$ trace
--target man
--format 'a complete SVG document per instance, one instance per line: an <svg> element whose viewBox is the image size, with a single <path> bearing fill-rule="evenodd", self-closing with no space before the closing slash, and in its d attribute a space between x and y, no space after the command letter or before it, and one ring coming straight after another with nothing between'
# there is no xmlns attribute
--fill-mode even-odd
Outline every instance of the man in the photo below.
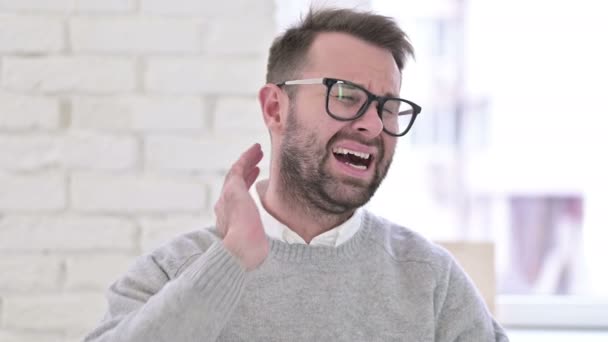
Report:
<svg viewBox="0 0 608 342"><path fill-rule="evenodd" d="M221 196L216 205L216 227L182 236L138 261L108 292L109 310L101 324L87 337L87 341L487 341L508 341L503 331L493 320L470 281L445 251L407 230L359 208L369 200L387 172L399 137L408 132L421 108L411 101L399 98L401 71L413 51L403 32L387 17L347 10L323 10L309 13L303 21L275 40L270 51L266 85L258 92L262 113L271 138L270 178L257 183L252 197L249 190L260 173L257 165L262 158L261 147L256 144L243 153L226 176Z"/></svg>

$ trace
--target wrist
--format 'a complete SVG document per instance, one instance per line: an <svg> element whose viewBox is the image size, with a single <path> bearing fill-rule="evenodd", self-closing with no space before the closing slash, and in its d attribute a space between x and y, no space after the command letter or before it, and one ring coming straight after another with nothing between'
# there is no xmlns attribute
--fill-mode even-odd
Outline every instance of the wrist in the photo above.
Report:
<svg viewBox="0 0 608 342"><path fill-rule="evenodd" d="M226 234L222 242L227 251L234 256L242 267L246 270L249 270L246 266L246 264L243 259L242 250L238 245L236 241L231 234Z"/></svg>

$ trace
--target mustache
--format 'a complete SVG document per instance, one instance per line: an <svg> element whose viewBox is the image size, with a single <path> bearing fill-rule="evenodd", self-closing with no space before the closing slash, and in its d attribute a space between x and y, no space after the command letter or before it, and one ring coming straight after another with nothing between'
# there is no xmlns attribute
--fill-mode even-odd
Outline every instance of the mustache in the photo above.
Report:
<svg viewBox="0 0 608 342"><path fill-rule="evenodd" d="M377 147L380 151L380 149L384 149L384 143L380 137L378 136L372 139L366 139L362 136L360 134L346 131L338 131L327 143L328 146L334 144L336 141L346 139L355 141L363 145L366 145L372 147Z"/></svg>
<svg viewBox="0 0 608 342"><path fill-rule="evenodd" d="M350 131L344 130L339 131L328 141L327 146L333 145L336 141L341 140L352 140L364 145L377 148L380 155L383 155L384 149L384 144L380 136L378 136L372 139L367 139L357 133Z"/></svg>

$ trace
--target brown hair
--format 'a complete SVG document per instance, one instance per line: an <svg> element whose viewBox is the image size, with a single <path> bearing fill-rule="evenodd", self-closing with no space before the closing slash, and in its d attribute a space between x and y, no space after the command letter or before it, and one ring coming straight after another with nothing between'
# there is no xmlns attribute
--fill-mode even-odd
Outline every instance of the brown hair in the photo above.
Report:
<svg viewBox="0 0 608 342"><path fill-rule="evenodd" d="M328 9L316 10L310 9L306 17L299 23L291 27L273 41L269 54L266 79L267 83L279 83L294 77L304 62L308 51L316 35L323 32L337 32L346 33L382 48L390 50L400 71L402 70L408 57L414 57L414 51L409 39L392 18L368 12L361 12L350 9Z"/></svg>

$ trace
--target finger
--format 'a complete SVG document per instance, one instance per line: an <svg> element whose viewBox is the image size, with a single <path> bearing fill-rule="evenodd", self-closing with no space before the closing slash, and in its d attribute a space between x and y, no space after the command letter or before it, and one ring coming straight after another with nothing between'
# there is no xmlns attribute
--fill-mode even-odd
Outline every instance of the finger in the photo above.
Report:
<svg viewBox="0 0 608 342"><path fill-rule="evenodd" d="M249 189L255 181L259 175L260 173L260 168L256 166L257 167L255 167L249 171L245 178L245 181L247 189Z"/></svg>
<svg viewBox="0 0 608 342"><path fill-rule="evenodd" d="M254 167L262 160L263 154L260 144L256 143L245 151L233 165L230 172L236 175L244 178L250 170L250 169Z"/></svg>
<svg viewBox="0 0 608 342"><path fill-rule="evenodd" d="M215 214L216 218L216 227L221 236L224 236L226 232L225 222L224 221L224 217L223 206L220 199L220 201L218 201L214 207Z"/></svg>

